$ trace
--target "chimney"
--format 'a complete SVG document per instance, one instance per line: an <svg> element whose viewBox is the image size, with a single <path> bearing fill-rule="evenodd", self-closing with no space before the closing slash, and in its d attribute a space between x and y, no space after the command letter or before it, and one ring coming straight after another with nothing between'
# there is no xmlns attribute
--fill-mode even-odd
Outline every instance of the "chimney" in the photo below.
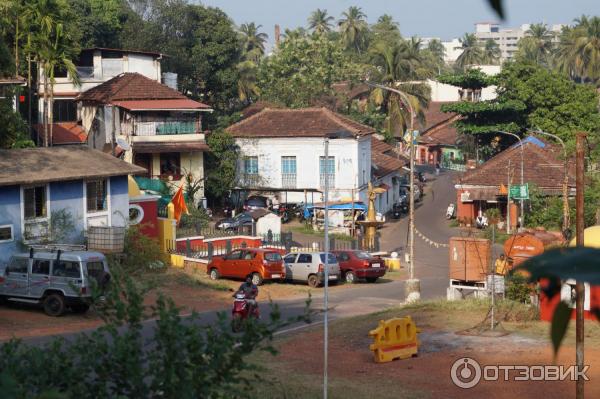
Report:
<svg viewBox="0 0 600 399"><path fill-rule="evenodd" d="M166 72L162 74L162 84L163 84L175 90L177 90L177 84L178 76L176 73Z"/></svg>
<svg viewBox="0 0 600 399"><path fill-rule="evenodd" d="M275 36L274 34L275 40L275 47L279 47L280 43L280 35L281 37L280 27L277 23L275 26Z"/></svg>

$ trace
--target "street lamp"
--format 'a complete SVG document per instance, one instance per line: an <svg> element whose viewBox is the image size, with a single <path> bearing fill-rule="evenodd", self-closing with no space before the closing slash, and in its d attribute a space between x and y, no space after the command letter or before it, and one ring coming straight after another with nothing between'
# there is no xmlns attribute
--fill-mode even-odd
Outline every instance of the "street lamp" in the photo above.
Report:
<svg viewBox="0 0 600 399"><path fill-rule="evenodd" d="M408 97L404 92L387 86L373 83L366 81L365 83L370 86L395 93L399 95L409 109L410 113L410 185L409 208L409 279L406 283L406 302L412 302L420 300L420 284L419 280L415 278L414 271L414 185L414 115L414 110Z"/></svg>
<svg viewBox="0 0 600 399"><path fill-rule="evenodd" d="M524 184L524 174L523 145L521 138L517 134L509 132L501 131L496 131L499 133L515 137L519 141L519 145L521 150L521 188ZM520 199L521 227L522 229L525 225L524 202L523 197ZM507 198L508 208L510 208L510 192L507 192Z"/></svg>

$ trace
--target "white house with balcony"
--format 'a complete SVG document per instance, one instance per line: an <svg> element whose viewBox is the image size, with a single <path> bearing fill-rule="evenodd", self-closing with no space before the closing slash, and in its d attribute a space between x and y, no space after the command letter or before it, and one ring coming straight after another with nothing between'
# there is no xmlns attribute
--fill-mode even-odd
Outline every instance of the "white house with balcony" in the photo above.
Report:
<svg viewBox="0 0 600 399"><path fill-rule="evenodd" d="M192 100L175 90L139 73L123 73L79 95L76 100L80 109L82 125L87 134L87 144L93 148L109 152L116 156L122 156L125 161L141 166L147 170L146 177L163 179L177 182L190 173L196 181L201 181L204 177L203 154L208 148L202 128L202 113L213 111L209 106ZM205 195L201 190L197 195L201 198Z"/></svg>
<svg viewBox="0 0 600 399"><path fill-rule="evenodd" d="M161 82L161 64L162 54L154 52L101 48L81 49L79 57L74 62L81 85L74 85L73 77L68 74L66 70L55 69L53 117L55 123L78 121L77 103L75 99L78 95L111 79L123 73L138 73L157 82ZM38 80L39 110L38 122L43 120L43 68L40 68Z"/></svg>
<svg viewBox="0 0 600 399"><path fill-rule="evenodd" d="M238 189L253 192L270 193L278 197L278 201L295 203L300 202L313 203L322 201L325 182L329 178L330 201L367 200L367 186L370 181L377 183L380 177L372 175L372 160L371 137L375 130L324 108L286 109L265 109L231 126L227 130L235 139L240 149L240 156L238 168ZM329 138L328 159L325 158L325 138ZM385 212L389 209L380 209Z"/></svg>

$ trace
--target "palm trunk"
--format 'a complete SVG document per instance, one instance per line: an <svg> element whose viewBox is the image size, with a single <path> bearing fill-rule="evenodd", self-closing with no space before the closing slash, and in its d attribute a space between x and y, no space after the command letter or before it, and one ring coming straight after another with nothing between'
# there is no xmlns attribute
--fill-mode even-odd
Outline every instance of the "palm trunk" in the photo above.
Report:
<svg viewBox="0 0 600 399"><path fill-rule="evenodd" d="M49 87L50 87L49 100L49 111L48 115L49 125L49 146L53 146L53 116L54 86L54 80L52 77Z"/></svg>
<svg viewBox="0 0 600 399"><path fill-rule="evenodd" d="M44 81L43 86L44 86L43 101L43 117L44 133L44 137L43 141L44 143L44 147L48 147L48 118L48 78L47 73L45 68L44 70L44 78L43 76Z"/></svg>

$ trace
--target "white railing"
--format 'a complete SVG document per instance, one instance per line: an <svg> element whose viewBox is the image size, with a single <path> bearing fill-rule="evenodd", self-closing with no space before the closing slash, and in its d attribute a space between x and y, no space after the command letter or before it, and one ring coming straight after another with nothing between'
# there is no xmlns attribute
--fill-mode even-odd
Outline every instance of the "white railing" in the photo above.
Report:
<svg viewBox="0 0 600 399"><path fill-rule="evenodd" d="M331 189L335 187L335 174L327 174L321 173L320 176L320 188L324 189L326 181L328 181L328 188Z"/></svg>
<svg viewBox="0 0 600 399"><path fill-rule="evenodd" d="M123 123L121 126L122 133L126 135L145 136L167 135L188 134L194 134L199 133L197 130L195 121L179 121L177 122L145 122Z"/></svg>
<svg viewBox="0 0 600 399"><path fill-rule="evenodd" d="M293 174L289 173L282 173L282 188L296 188L297 175L294 172Z"/></svg>

